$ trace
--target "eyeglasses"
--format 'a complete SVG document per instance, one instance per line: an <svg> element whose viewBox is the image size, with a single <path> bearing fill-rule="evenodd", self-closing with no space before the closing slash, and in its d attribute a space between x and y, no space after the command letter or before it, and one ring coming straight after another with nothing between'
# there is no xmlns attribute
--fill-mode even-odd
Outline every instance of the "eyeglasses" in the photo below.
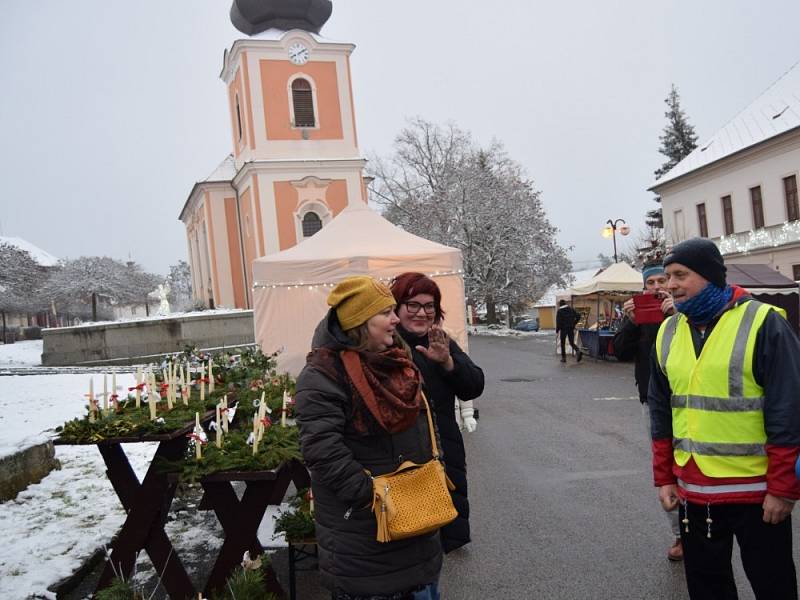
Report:
<svg viewBox="0 0 800 600"><path fill-rule="evenodd" d="M432 302L424 304L417 302L412 301L410 302L405 302L403 303L406 307L408 311L411 315L417 315L422 308L427 315L431 315L435 314L435 304Z"/></svg>

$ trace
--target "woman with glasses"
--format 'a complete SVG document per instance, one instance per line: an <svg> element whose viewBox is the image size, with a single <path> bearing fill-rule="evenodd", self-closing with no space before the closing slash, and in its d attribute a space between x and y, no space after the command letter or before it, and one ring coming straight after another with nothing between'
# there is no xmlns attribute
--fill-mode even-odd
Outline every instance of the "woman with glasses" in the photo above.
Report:
<svg viewBox="0 0 800 600"><path fill-rule="evenodd" d="M465 450L461 430L472 432L477 428L472 400L482 394L484 386L484 374L460 348L457 343L450 339L441 327L444 315L441 305L441 293L435 281L420 273L409 272L400 275L392 281L391 290L397 302L398 331L412 351L413 360L422 374L424 387L435 412L442 446L447 474L457 488L450 494L460 517L440 530L443 550L447 553L470 542L469 511Z"/></svg>

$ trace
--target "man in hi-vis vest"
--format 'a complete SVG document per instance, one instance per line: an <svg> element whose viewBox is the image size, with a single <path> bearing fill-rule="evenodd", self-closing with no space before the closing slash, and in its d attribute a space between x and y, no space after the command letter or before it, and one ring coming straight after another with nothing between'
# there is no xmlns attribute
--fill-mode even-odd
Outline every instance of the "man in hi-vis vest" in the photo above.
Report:
<svg viewBox="0 0 800 600"><path fill-rule="evenodd" d="M740 548L745 571L758 600L798 599L792 551L791 513L800 491L794 468L800 448L800 343L779 309L753 300L745 289L726 284L726 268L717 246L709 240L697 238L678 243L663 261L677 314L662 322L653 351L648 399L650 405L654 480L664 510L679 508L687 585L691 599L734 599L738 597L730 562L734 535Z"/></svg>

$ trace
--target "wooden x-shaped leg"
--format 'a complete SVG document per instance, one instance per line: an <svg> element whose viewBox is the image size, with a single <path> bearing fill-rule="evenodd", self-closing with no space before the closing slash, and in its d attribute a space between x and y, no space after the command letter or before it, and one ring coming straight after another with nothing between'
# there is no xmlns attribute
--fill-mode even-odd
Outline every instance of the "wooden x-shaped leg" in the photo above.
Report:
<svg viewBox="0 0 800 600"><path fill-rule="evenodd" d="M127 579L133 571L137 553L142 549L146 550L168 593L172 598L185 598L195 596L194 587L164 530L164 525L177 486L177 482L170 482L166 474L158 473L155 467L158 458L162 457L168 460L175 460L183 455L188 441L184 436L161 442L142 483L138 480L120 444L99 444L98 447L106 464L108 477L128 515L113 547L110 560L106 565L97 587L98 591L107 586L117 574Z"/></svg>
<svg viewBox="0 0 800 600"><path fill-rule="evenodd" d="M246 486L242 499L238 500L230 481L205 481L201 484L206 491L200 507L214 510L225 532L225 539L207 582L204 593L209 596L212 591L222 589L228 576L241 561L244 552L249 550L253 556L263 551L257 537L257 532L268 505L279 505L283 499L292 477L289 467L283 467L274 474L274 478L245 480ZM267 590L283 597L283 591L272 570L267 569Z"/></svg>

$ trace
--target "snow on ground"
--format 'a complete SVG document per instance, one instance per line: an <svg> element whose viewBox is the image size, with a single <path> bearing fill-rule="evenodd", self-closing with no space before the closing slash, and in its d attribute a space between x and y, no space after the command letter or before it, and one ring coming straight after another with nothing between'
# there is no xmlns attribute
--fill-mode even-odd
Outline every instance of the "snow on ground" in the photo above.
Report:
<svg viewBox="0 0 800 600"><path fill-rule="evenodd" d="M166 315L157 315L138 317L125 318L112 321L89 321L76 325L65 327L66 328L87 327L111 325L125 323L147 321L152 321L188 317L204 316L233 313L246 312L252 312L252 309L247 310L239 309L224 309L219 309L184 312L173 312ZM62 328L52 328L53 330Z"/></svg>
<svg viewBox="0 0 800 600"><path fill-rule="evenodd" d="M41 357L43 344L42 340L27 340L13 343L0 345L0 367L13 367L36 366L41 365Z"/></svg>
<svg viewBox="0 0 800 600"><path fill-rule="evenodd" d="M514 337L546 337L555 335L553 330L541 330L537 332L525 331L518 331L504 326L494 325L489 326L485 325L478 325L476 326L468 326L468 331L469 335L491 336Z"/></svg>
<svg viewBox="0 0 800 600"><path fill-rule="evenodd" d="M19 599L31 597L56 598L47 589L76 571L96 550L109 542L124 522L125 513L105 473L105 466L96 446L56 446L56 457L63 467L20 493L15 500L0 505L0 599ZM70 419L84 414L90 375L57 374L53 375L3 376L0 380L0 458L54 436L53 428ZM212 512L198 512L191 500L173 513L166 529L179 555L189 563L200 557L216 552L222 543L223 532ZM136 475L142 480L156 447L153 443L123 444ZM276 507L270 507L259 530L259 538L265 547L279 547L285 545L282 539L272 540ZM157 578L143 551L139 557L137 581L147 581L147 589L153 590ZM117 374L117 383L121 397L134 382L133 374ZM103 375L93 376L95 394L103 391Z"/></svg>
<svg viewBox="0 0 800 600"><path fill-rule="evenodd" d="M39 483L20 493L15 500L0 504L0 539L4 540L0 548L0 598L16 599L37 596L55 599L55 594L48 592L47 588L75 572L96 549L109 542L124 521L125 513L105 475L105 466L95 446L59 446L56 455L62 464L62 469L54 471ZM141 480L156 448L156 443L124 444L132 466Z"/></svg>
<svg viewBox="0 0 800 600"><path fill-rule="evenodd" d="M66 421L85 414L90 377L94 379L94 391L96 395L103 392L103 375L56 374L50 375L0 376L0 432L0 458L49 439L54 435L53 429ZM119 373L117 377L118 394L121 398L127 395L127 388L135 385L135 375L130 373L125 374ZM107 388L111 389L112 379L109 371Z"/></svg>

